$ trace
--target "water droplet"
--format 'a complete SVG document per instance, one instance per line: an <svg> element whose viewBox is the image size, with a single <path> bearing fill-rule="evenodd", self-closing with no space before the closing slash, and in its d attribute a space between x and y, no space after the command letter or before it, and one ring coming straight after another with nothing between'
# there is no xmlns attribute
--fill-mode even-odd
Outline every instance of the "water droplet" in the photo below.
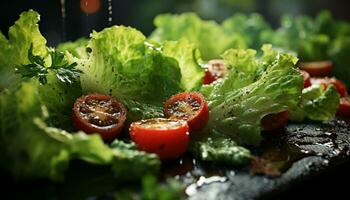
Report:
<svg viewBox="0 0 350 200"><path fill-rule="evenodd" d="M109 15L108 20L108 25L112 25L112 23L113 17L112 19L113 15L112 17L113 14L112 1L113 0L108 0L108 17Z"/></svg>
<svg viewBox="0 0 350 200"><path fill-rule="evenodd" d="M60 0L61 8L62 25L62 35L64 42L66 39L66 13L65 0Z"/></svg>

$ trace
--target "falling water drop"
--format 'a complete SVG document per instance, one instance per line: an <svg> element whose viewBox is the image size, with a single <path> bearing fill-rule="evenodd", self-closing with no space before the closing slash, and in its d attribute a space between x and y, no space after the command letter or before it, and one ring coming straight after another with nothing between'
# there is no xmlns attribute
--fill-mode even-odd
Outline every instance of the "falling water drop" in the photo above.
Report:
<svg viewBox="0 0 350 200"><path fill-rule="evenodd" d="M112 6L112 0L108 0L108 24L109 26L112 25L112 13L113 15Z"/></svg>
<svg viewBox="0 0 350 200"><path fill-rule="evenodd" d="M65 0L60 0L61 8L62 25L62 33L63 41L67 40L66 39L66 9Z"/></svg>

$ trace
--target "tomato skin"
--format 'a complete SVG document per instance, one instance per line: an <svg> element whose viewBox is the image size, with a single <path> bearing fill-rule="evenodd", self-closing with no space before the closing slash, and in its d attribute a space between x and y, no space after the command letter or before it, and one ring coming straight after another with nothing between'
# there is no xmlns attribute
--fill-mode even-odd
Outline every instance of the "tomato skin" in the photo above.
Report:
<svg viewBox="0 0 350 200"><path fill-rule="evenodd" d="M150 153L154 153L158 154L161 159L168 159L177 158L183 154L187 150L189 142L189 128L186 121L180 120L170 119L158 118L143 120L137 122L133 122L130 126L129 131L131 139L133 140L138 147L139 150L145 151ZM148 123L151 121L155 121L156 123L160 121L165 122L164 128L155 128L151 126L143 126L142 123ZM178 123L179 125L175 127L167 124L168 123Z"/></svg>
<svg viewBox="0 0 350 200"><path fill-rule="evenodd" d="M207 68L205 71L204 81L203 79L203 84L210 84L216 80L217 79Z"/></svg>
<svg viewBox="0 0 350 200"><path fill-rule="evenodd" d="M340 102L338 110L337 115L345 117L350 117L350 97L348 96L346 97L344 97L340 98Z"/></svg>
<svg viewBox="0 0 350 200"><path fill-rule="evenodd" d="M303 75L304 83L304 88L310 87L311 86L311 82L309 73L303 70L300 70L301 74Z"/></svg>
<svg viewBox="0 0 350 200"><path fill-rule="evenodd" d="M330 85L334 85L337 90L339 93L341 97L349 96L348 95L347 88L345 84L341 81L333 77L331 78L325 77L323 78L312 78L311 80L312 84L319 84L324 85L325 89Z"/></svg>
<svg viewBox="0 0 350 200"><path fill-rule="evenodd" d="M80 7L83 12L87 14L92 14L97 12L100 8L100 0L80 0Z"/></svg>
<svg viewBox="0 0 350 200"><path fill-rule="evenodd" d="M203 84L210 84L213 82L226 76L227 72L227 68L223 60L219 60L218 59L214 60L211 60L207 63L205 72L205 76L203 80Z"/></svg>
<svg viewBox="0 0 350 200"><path fill-rule="evenodd" d="M311 77L321 77L328 76L331 72L333 67L333 63L331 61L327 60L326 61L308 62L300 62L299 66L301 67L299 68L309 73Z"/></svg>
<svg viewBox="0 0 350 200"><path fill-rule="evenodd" d="M209 110L208 105L203 95L197 92L183 92L185 93L181 93L174 95L167 100L164 105L163 110L165 116L169 118L181 119L187 121L188 125L190 129L190 132L197 132L203 129L207 123L209 119ZM178 116L174 115L171 111L171 107L175 104L180 101L185 101L189 99L194 100L199 103L199 107L200 106L197 111L195 111L191 110L191 111L193 115L189 117L187 116L191 114L191 113L186 114L186 116Z"/></svg>
<svg viewBox="0 0 350 200"><path fill-rule="evenodd" d="M261 121L261 126L264 131L270 131L275 130L282 129L288 121L289 117L289 115L288 111L283 111L283 112L271 114L264 116Z"/></svg>
<svg viewBox="0 0 350 200"><path fill-rule="evenodd" d="M127 111L123 104L115 99L115 98L107 95L97 94L90 94L79 97L74 104L72 111L72 118L73 126L78 130L83 130L85 133L90 134L94 134L96 133L100 135L104 141L110 141L112 140L120 134L123 129L127 114ZM80 107L88 98L100 100L107 100L112 99L116 101L116 104L120 110L120 115L118 119L118 123L117 124L106 127L100 127L92 124L83 119L80 115L80 111L79 109Z"/></svg>

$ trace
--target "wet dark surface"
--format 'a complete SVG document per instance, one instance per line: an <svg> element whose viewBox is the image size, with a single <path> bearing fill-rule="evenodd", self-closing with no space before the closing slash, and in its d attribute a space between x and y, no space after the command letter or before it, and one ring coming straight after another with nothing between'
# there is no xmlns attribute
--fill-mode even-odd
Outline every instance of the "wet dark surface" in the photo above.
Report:
<svg viewBox="0 0 350 200"><path fill-rule="evenodd" d="M258 164L254 167L255 163L247 168L238 170L223 166L211 165L195 162L187 173L183 173L174 177L187 184L186 193L191 199L276 199L315 198L324 199L328 197L336 197L346 193L343 181L346 181L346 177L350 177L349 167L350 127L350 120L342 119L335 119L329 122L323 123L289 124L286 128L286 130L279 133L265 133L266 139L263 143L261 148L254 153L259 161L264 163L263 167ZM185 159L183 165L187 166L189 161Z"/></svg>
<svg viewBox="0 0 350 200"><path fill-rule="evenodd" d="M190 155L186 155L180 160L165 163L162 168L162 177L171 176L180 181L186 186L185 192L190 200L215 199L298 199L313 198L322 199L341 197L348 194L346 180L350 180L350 158L349 154L350 140L350 120L336 119L326 123L289 124L286 129L277 133L264 133L265 140L259 149L254 150L255 160L250 166L240 169L222 165L199 162ZM6 199L63 199L112 199L114 191L121 187L112 178L108 168L99 166L88 167L81 163L73 163L67 175L67 180L62 183L51 183L43 181L15 184L6 177L2 179L6 186L4 187ZM128 185L124 182L123 186Z"/></svg>

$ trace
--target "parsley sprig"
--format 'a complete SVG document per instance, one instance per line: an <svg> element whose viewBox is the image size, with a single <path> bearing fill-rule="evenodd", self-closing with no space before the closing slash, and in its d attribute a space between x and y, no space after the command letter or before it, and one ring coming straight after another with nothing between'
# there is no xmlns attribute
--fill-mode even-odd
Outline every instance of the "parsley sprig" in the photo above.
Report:
<svg viewBox="0 0 350 200"><path fill-rule="evenodd" d="M64 83L71 84L75 82L82 72L80 69L76 69L77 63L73 63L69 64L64 57L64 53L53 50L55 49L50 49L49 52L51 59L51 66L46 67L44 58L39 56L33 55L33 47L32 45L28 51L28 58L30 62L29 64L23 65L16 67L16 73L20 74L24 78L31 78L36 77L42 85L47 83L47 76L50 71L54 73L59 80Z"/></svg>

